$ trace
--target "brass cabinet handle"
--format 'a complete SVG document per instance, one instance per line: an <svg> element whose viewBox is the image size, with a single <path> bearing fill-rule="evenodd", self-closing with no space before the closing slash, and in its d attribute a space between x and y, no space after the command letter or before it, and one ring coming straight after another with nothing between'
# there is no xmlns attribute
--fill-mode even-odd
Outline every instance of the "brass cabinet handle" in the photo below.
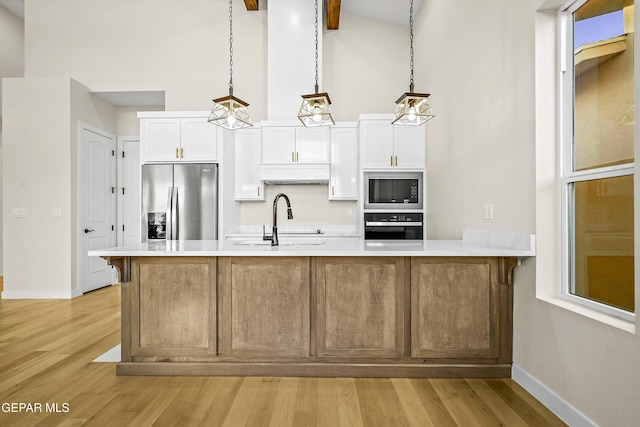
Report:
<svg viewBox="0 0 640 427"><path fill-rule="evenodd" d="M180 157L183 158L184 158L184 150L182 147L180 150Z"/></svg>
<svg viewBox="0 0 640 427"><path fill-rule="evenodd" d="M335 194L335 187L332 185L331 189L332 195L333 197Z"/></svg>
<svg viewBox="0 0 640 427"><path fill-rule="evenodd" d="M180 148L176 147L176 152L175 156L177 160L179 157L179 149Z"/></svg>
<svg viewBox="0 0 640 427"><path fill-rule="evenodd" d="M294 152L291 152L292 163L293 162L295 162Z"/></svg>
<svg viewBox="0 0 640 427"><path fill-rule="evenodd" d="M390 166L393 166L393 156L390 156Z"/></svg>
<svg viewBox="0 0 640 427"><path fill-rule="evenodd" d="M260 196L260 186L258 186L257 189L257 194L259 198Z"/></svg>
<svg viewBox="0 0 640 427"><path fill-rule="evenodd" d="M395 165L397 168L398 164L398 156L395 156Z"/></svg>
<svg viewBox="0 0 640 427"><path fill-rule="evenodd" d="M296 152L296 162L300 161L299 160L299 154L300 153Z"/></svg>

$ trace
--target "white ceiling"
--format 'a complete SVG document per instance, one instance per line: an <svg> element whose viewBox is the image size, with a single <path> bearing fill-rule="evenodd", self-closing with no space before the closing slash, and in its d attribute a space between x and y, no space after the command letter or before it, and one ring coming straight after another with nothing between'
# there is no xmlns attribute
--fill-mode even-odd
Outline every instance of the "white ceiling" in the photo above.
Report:
<svg viewBox="0 0 640 427"><path fill-rule="evenodd" d="M371 18L394 23L408 25L409 15L409 0L402 4L397 1L379 0L342 0L341 5L341 10L350 14L365 16ZM164 106L164 92L95 92L94 94L108 102L116 106ZM0 5L24 20L24 0L0 0ZM414 0L414 17L423 1L424 0Z"/></svg>
<svg viewBox="0 0 640 427"><path fill-rule="evenodd" d="M372 18L399 24L408 24L409 14L409 0L403 4L397 1L379 0L341 0L341 10L356 15L366 16ZM3 6L14 14L24 19L24 0L0 0L0 6ZM414 16L422 3L424 0L414 0Z"/></svg>

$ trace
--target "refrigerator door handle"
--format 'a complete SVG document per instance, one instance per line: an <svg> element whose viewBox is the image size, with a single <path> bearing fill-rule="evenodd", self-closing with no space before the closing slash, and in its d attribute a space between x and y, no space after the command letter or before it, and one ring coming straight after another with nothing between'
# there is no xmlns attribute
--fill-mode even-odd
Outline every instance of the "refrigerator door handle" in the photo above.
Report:
<svg viewBox="0 0 640 427"><path fill-rule="evenodd" d="M171 211L172 231L172 235L171 240L178 240L179 238L178 215L179 215L178 208L178 187L173 187L171 203Z"/></svg>
<svg viewBox="0 0 640 427"><path fill-rule="evenodd" d="M167 199L166 222L166 239L171 241L173 230L173 217L172 206L173 192L174 188L170 186L168 189Z"/></svg>

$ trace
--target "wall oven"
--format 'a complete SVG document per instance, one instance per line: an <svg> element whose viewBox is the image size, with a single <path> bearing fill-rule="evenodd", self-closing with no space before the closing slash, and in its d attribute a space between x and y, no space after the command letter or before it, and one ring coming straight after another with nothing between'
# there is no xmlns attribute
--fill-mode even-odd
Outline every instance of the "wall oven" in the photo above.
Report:
<svg viewBox="0 0 640 427"><path fill-rule="evenodd" d="M365 240L423 240L423 213L365 213L364 218L365 222L364 231Z"/></svg>
<svg viewBox="0 0 640 427"><path fill-rule="evenodd" d="M365 196L364 209L423 209L423 196L422 173L418 172L366 172L364 175L364 182L365 186L364 191Z"/></svg>

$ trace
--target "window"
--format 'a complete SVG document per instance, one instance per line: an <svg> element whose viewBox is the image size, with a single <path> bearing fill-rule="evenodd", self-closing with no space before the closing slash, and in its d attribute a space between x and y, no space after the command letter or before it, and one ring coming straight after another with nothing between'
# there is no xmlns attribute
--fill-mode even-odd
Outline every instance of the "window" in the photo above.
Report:
<svg viewBox="0 0 640 427"><path fill-rule="evenodd" d="M634 106L634 0L578 0L561 12L563 42L562 89L562 150L563 246L565 255L564 294L583 303L624 318L634 314Z"/></svg>

